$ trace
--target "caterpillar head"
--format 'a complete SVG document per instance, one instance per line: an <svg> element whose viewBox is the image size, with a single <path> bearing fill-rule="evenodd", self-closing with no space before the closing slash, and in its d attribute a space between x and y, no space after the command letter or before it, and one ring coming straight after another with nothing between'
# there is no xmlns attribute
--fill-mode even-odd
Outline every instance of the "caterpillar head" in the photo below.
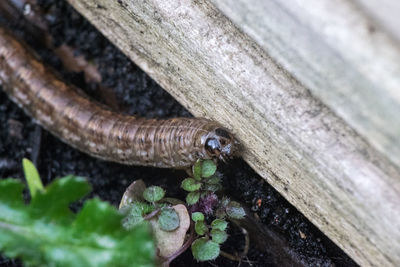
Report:
<svg viewBox="0 0 400 267"><path fill-rule="evenodd" d="M219 159L225 162L227 159L231 159L234 156L239 152L240 142L230 133L226 129L219 127L213 131L208 134L204 144L204 148L208 156L215 159Z"/></svg>

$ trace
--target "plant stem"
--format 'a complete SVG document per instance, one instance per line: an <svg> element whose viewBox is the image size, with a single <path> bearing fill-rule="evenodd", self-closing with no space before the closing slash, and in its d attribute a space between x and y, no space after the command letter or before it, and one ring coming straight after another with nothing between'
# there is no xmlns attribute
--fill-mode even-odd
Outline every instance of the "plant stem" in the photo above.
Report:
<svg viewBox="0 0 400 267"><path fill-rule="evenodd" d="M188 240L182 245L182 247L167 258L166 259L162 264L162 267L169 267L170 263L177 257L187 250L191 245L195 239L196 235L195 234L194 228L194 224L191 220L190 227L190 232Z"/></svg>
<svg viewBox="0 0 400 267"><path fill-rule="evenodd" d="M156 209L142 218L145 220L149 220L156 216L160 211L160 209L158 208Z"/></svg>
<svg viewBox="0 0 400 267"><path fill-rule="evenodd" d="M240 261L247 255L249 248L250 244L250 240L248 231L244 228L240 226L236 223L234 221L234 223L237 227L241 228L243 234L245 239L245 246L242 252L238 255L233 255L229 253L222 251L220 251L220 255L233 261Z"/></svg>

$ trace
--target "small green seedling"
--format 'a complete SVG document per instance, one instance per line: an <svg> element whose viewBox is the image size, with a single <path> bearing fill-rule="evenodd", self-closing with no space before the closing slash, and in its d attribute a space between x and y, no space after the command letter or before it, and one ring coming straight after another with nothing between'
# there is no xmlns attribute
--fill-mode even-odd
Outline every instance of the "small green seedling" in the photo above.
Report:
<svg viewBox="0 0 400 267"><path fill-rule="evenodd" d="M214 162L210 160L198 160L193 167L193 178L191 177L187 178L182 181L181 186L184 190L189 192L186 198L187 205L193 205L197 203L201 198L214 193L222 188L221 181L219 177L215 175L216 171L216 166Z"/></svg>
<svg viewBox="0 0 400 267"><path fill-rule="evenodd" d="M204 261L213 260L220 255L220 246L227 240L228 236L227 231L228 223L225 219L242 219L245 215L244 210L239 203L232 201L224 196L220 201L216 193L222 188L220 176L216 172L217 167L213 161L209 160L198 160L192 168L192 176L183 180L180 187L187 192L185 213L178 214L170 203L172 199L165 198L165 192L161 187L155 186L151 186L147 188L141 180L135 181L124 195L121 202L122 210L128 210L123 223L128 229L146 220L151 220L154 232L157 237L157 244L163 266L168 266L171 261L190 247L194 258L199 261ZM184 244L183 241L186 231L182 233L180 216L189 216L189 210L192 211L190 217L192 221L190 233ZM166 251L170 252L170 248L176 246L170 255ZM173 200L174 204L179 203L179 200ZM171 240L178 240L172 244ZM172 234L176 233L175 238ZM164 244L171 244L167 246Z"/></svg>
<svg viewBox="0 0 400 267"><path fill-rule="evenodd" d="M31 196L33 199L35 197L37 192L44 192L44 188L38 172L33 163L29 160L25 158L24 158L22 162L23 164L23 169L24 173L28 186Z"/></svg>
<svg viewBox="0 0 400 267"><path fill-rule="evenodd" d="M183 180L181 187L188 192L186 199L187 204L196 210L191 217L195 224L194 228L197 236L191 246L193 257L199 261L203 261L212 260L219 256L220 252L220 245L226 241L228 237L226 230L229 223L224 218L235 219L241 219L245 216L245 212L238 202L231 201L227 198L224 198L220 201L215 193L222 188L220 177L216 173L217 168L214 162L210 160L198 160L193 167L193 176ZM212 221L210 225L207 224L205 214L209 218L213 216L219 217Z"/></svg>
<svg viewBox="0 0 400 267"><path fill-rule="evenodd" d="M211 225L207 225L205 221L205 216L200 212L196 212L192 214L192 219L195 223L195 232L200 237L196 239L191 246L193 255L198 261L202 261L213 260L219 256L220 250L220 245L226 241L228 236L226 231L228 224L225 220L220 219L216 219L212 221Z"/></svg>
<svg viewBox="0 0 400 267"><path fill-rule="evenodd" d="M157 216L160 229L167 231L172 231L176 230L179 226L179 217L177 213L171 206L164 203L162 201L165 195L165 190L158 186L151 186L142 191L142 196L138 199L142 199L145 201L136 201L129 205L121 208L124 210L129 210L123 222L124 227L129 229L135 226L145 220L149 220Z"/></svg>

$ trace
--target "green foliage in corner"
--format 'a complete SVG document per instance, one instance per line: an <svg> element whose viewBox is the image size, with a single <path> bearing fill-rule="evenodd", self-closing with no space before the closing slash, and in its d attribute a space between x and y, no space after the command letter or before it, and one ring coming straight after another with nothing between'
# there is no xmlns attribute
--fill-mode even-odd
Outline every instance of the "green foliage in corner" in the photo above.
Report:
<svg viewBox="0 0 400 267"><path fill-rule="evenodd" d="M11 258L21 258L25 265L34 266L154 266L155 248L149 226L144 222L129 230L124 229L121 224L122 216L116 208L98 199L87 200L79 213L75 214L69 209L69 205L85 196L90 190L90 186L83 177L69 176L55 180L43 189L32 169L32 164L24 160L25 174L33 173L33 181L28 181L29 190L32 194L30 203L26 204L22 196L24 185L16 179L0 179L0 252Z"/></svg>

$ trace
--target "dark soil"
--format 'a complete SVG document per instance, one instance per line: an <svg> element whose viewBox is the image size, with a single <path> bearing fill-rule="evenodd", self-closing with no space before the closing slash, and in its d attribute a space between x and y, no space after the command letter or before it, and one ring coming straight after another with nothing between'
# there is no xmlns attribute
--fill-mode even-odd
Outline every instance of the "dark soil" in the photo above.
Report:
<svg viewBox="0 0 400 267"><path fill-rule="evenodd" d="M185 177L185 173L176 170L129 166L102 161L86 155L66 145L39 127L0 90L0 167L0 177L13 177L22 178L21 161L23 157L31 158L34 153L40 152L37 164L42 178L46 184L56 177L73 174L87 177L94 188L90 196L97 196L117 206L126 187L135 179L142 179L148 184L162 185L172 195L182 198L182 191L179 187L181 179ZM259 222L260 236L267 241L258 247L253 242L246 259L240 266L279 266L283 264L289 265L332 266L356 266L356 264L249 167L246 163L239 159L219 168L224 177L225 193L231 197L246 204L255 216L254 220ZM40 7L46 14L45 18L56 44L67 44L75 49L76 54L84 55L86 59L96 65L102 76L102 85L113 90L121 108L125 112L142 116L163 118L192 115L187 111L117 49L81 16L64 1L39 0ZM86 83L82 73L73 73L65 71L59 59L49 50L42 47L38 41L26 32L26 24L23 19L12 21L4 19L0 13L0 23L7 26L19 37L29 43L45 62L54 67L65 81L76 85L101 102L102 100L97 91L98 86ZM172 266L238 266L238 263L221 257L212 262L196 263L188 251L172 263ZM242 249L243 237L235 227L231 227L230 237L224 249L233 253ZM0 266L19 266L21 262L5 259L0 257Z"/></svg>

